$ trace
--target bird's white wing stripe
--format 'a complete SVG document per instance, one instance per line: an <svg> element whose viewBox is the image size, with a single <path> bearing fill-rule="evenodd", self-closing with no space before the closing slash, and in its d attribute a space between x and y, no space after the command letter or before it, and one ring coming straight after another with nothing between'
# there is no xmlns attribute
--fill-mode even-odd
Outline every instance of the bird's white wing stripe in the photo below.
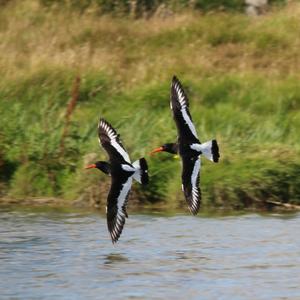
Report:
<svg viewBox="0 0 300 300"><path fill-rule="evenodd" d="M197 181L197 176L198 176L201 164L200 157L198 157L198 158L195 162L191 178L191 183L193 187L196 187Z"/></svg>
<svg viewBox="0 0 300 300"><path fill-rule="evenodd" d="M198 197L199 199L199 194L197 184L197 178L199 174L201 165L201 161L199 156L198 158L195 162L193 170L191 177L192 191L192 207L195 208L197 207Z"/></svg>
<svg viewBox="0 0 300 300"><path fill-rule="evenodd" d="M121 216L124 216L124 212L123 212L122 208L126 200L126 197L131 187L132 183L132 177L129 177L127 181L127 182L122 185L122 189L121 190L117 200L118 212Z"/></svg>
<svg viewBox="0 0 300 300"><path fill-rule="evenodd" d="M181 112L184 119L189 128L195 137L198 139L198 138L195 127L187 113L186 109L185 107L181 109Z"/></svg>
<svg viewBox="0 0 300 300"><path fill-rule="evenodd" d="M126 162L131 163L128 153L120 146L118 142L114 139L115 140L111 140L111 145L121 154L125 161L128 161Z"/></svg>
<svg viewBox="0 0 300 300"><path fill-rule="evenodd" d="M181 106L181 112L184 119L189 128L194 136L198 139L198 138L195 127L193 123L188 115L186 110L187 106L186 100L184 96L183 92L179 85L179 84L176 83L174 87L175 87L175 91L177 92L178 99Z"/></svg>

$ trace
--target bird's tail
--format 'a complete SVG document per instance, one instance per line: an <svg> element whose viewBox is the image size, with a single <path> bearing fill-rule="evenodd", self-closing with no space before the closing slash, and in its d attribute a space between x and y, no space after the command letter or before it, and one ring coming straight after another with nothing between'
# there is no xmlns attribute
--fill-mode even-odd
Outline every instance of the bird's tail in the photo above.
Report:
<svg viewBox="0 0 300 300"><path fill-rule="evenodd" d="M133 176L134 179L143 185L148 184L149 179L148 178L148 167L147 162L145 158L141 158L133 163L133 167L134 166L136 170Z"/></svg>
<svg viewBox="0 0 300 300"><path fill-rule="evenodd" d="M219 152L219 148L216 140L210 140L210 141L203 143L200 146L200 150L205 157L210 160L216 163L217 161L218 163L220 155Z"/></svg>

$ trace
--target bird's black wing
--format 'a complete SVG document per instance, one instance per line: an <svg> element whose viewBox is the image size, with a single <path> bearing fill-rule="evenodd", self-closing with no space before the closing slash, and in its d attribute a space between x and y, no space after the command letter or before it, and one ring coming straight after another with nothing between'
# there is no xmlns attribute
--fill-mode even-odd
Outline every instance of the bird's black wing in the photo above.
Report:
<svg viewBox="0 0 300 300"><path fill-rule="evenodd" d="M100 143L107 152L111 161L115 160L120 161L124 161L130 163L131 163L130 160L129 156L121 142L119 138L119 136L114 128L105 120L101 118L100 119L98 126L98 131L99 141Z"/></svg>
<svg viewBox="0 0 300 300"><path fill-rule="evenodd" d="M111 237L113 243L117 242L122 232L125 222L125 218L128 217L126 210L126 206L128 201L128 198L132 183L132 175L131 173L127 176L118 177L112 176L112 182L110 190L108 195L107 202L107 224Z"/></svg>
<svg viewBox="0 0 300 300"><path fill-rule="evenodd" d="M182 156L182 188L189 208L192 214L195 215L198 213L200 207L201 201L201 192L199 184L201 161L199 156Z"/></svg>
<svg viewBox="0 0 300 300"><path fill-rule="evenodd" d="M193 123L192 118L189 111L189 102L187 97L179 80L174 76L172 80L171 89L170 107L173 113L173 117L177 126L178 134L180 140L185 141L192 143L199 143L199 141L195 127Z"/></svg>

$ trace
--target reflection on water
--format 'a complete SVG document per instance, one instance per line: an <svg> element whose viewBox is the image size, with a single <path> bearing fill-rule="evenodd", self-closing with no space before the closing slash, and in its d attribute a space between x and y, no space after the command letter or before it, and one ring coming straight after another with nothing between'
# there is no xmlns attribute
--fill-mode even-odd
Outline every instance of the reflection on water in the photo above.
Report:
<svg viewBox="0 0 300 300"><path fill-rule="evenodd" d="M121 262L127 262L130 260L127 257L121 254L116 253L112 253L107 255L106 256L104 260L104 264L107 265L117 264Z"/></svg>
<svg viewBox="0 0 300 300"><path fill-rule="evenodd" d="M0 207L0 299L188 299L300 299L300 241L299 237L300 223L300 215L269 215L265 216L249 215L212 218L196 217L188 215L139 214L131 215L120 240L116 245L112 245L107 232L105 216L92 212L32 209L18 210Z"/></svg>

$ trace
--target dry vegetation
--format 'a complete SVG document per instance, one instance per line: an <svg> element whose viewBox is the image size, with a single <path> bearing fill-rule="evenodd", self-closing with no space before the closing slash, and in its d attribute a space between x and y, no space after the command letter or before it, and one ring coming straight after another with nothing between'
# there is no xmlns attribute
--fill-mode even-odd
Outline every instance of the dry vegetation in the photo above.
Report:
<svg viewBox="0 0 300 300"><path fill-rule="evenodd" d="M0 34L1 42L1 52L0 65L5 77L9 79L35 73L45 68L62 68L85 74L94 71L102 71L119 79L130 86L147 81L155 82L168 79L173 72L189 74L191 78L212 73L253 73L264 76L299 75L299 64L300 28L299 21L300 5L296 2L281 10L259 18L249 18L239 13L216 13L205 15L193 11L163 19L157 18L132 20L122 19L115 19L105 16L100 17L92 13L80 14L75 11L50 10L40 6L38 1L27 0L20 2L13 2L1 12Z"/></svg>

